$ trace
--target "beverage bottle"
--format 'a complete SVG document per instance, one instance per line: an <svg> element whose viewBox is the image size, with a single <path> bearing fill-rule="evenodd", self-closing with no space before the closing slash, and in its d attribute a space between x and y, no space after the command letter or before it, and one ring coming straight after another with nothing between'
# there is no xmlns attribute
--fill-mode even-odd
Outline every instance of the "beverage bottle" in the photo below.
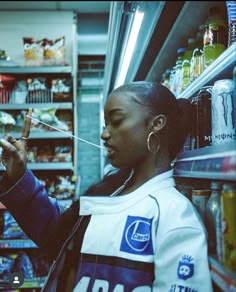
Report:
<svg viewBox="0 0 236 292"><path fill-rule="evenodd" d="M169 90L170 88L170 77L171 69L166 69L166 70L162 75L162 85L168 88Z"/></svg>
<svg viewBox="0 0 236 292"><path fill-rule="evenodd" d="M228 24L228 47L234 43L235 41L236 43L236 1L226 1L227 10Z"/></svg>
<svg viewBox="0 0 236 292"><path fill-rule="evenodd" d="M204 69L203 50L203 38L204 30L204 26L203 24L199 26L199 30L197 33L195 41L195 48L194 48L191 60L190 76L191 82L195 80L203 71Z"/></svg>
<svg viewBox="0 0 236 292"><path fill-rule="evenodd" d="M175 88L175 67L176 66L172 67L170 74L170 90L176 97Z"/></svg>
<svg viewBox="0 0 236 292"><path fill-rule="evenodd" d="M177 51L177 57L175 67L175 92L176 98L182 91L182 65L184 54L186 50L186 48L178 48Z"/></svg>
<svg viewBox="0 0 236 292"><path fill-rule="evenodd" d="M203 48L204 60L204 68L207 68L213 61L217 59L222 52L226 49L227 45L227 27L225 19L222 16L220 12L220 7L215 6L217 7L211 7L209 11L209 15L205 23L204 30L203 42L204 44Z"/></svg>
<svg viewBox="0 0 236 292"><path fill-rule="evenodd" d="M195 39L191 37L192 38L188 38L188 45L186 50L184 53L182 65L182 91L183 91L188 87L191 82L190 71L191 64L190 64L193 52L195 45Z"/></svg>
<svg viewBox="0 0 236 292"><path fill-rule="evenodd" d="M217 250L216 245L217 247L216 241L217 243L216 236L217 232L216 228L218 228L216 224L217 217L216 219L216 217L218 209L221 207L221 197L222 183L216 181L212 181L214 182L211 182L211 192L210 197L206 205L206 226L208 234L208 248L210 253L212 254L216 254Z"/></svg>
<svg viewBox="0 0 236 292"><path fill-rule="evenodd" d="M229 183L228 182L223 184L222 195L222 216L223 238L223 263L225 267L232 271L236 272L236 216L236 186L235 182Z"/></svg>

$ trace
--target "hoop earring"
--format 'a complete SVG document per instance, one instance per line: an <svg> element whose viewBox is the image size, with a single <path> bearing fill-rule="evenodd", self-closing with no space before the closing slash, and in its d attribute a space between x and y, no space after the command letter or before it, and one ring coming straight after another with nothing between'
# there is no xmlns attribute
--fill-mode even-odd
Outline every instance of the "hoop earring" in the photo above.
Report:
<svg viewBox="0 0 236 292"><path fill-rule="evenodd" d="M147 139L147 147L150 152L154 154L157 153L160 147L160 141L159 136L157 136L154 132L150 132ZM151 149L150 144L150 140L152 135L154 135L157 139L158 137L158 144L155 150Z"/></svg>

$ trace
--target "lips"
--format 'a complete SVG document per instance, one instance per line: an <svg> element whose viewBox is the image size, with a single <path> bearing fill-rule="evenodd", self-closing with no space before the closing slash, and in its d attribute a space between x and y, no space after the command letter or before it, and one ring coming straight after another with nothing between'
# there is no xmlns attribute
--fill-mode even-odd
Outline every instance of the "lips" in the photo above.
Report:
<svg viewBox="0 0 236 292"><path fill-rule="evenodd" d="M114 147L107 143L104 143L104 145L107 149L107 155L110 160L115 153L115 151Z"/></svg>

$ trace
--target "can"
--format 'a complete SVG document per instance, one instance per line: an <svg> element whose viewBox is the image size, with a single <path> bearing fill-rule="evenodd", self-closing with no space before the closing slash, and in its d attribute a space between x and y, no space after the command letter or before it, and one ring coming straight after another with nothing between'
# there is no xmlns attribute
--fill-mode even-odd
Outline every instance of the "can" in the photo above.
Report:
<svg viewBox="0 0 236 292"><path fill-rule="evenodd" d="M214 84L212 91L211 103L212 113L212 145L222 144L226 142L235 141L235 116L234 87L234 83L232 79L225 79L221 80L217 80Z"/></svg>
<svg viewBox="0 0 236 292"><path fill-rule="evenodd" d="M236 185L234 184L227 183L223 185L222 196L222 215L223 249L223 263L225 267L231 270L236 272Z"/></svg>
<svg viewBox="0 0 236 292"><path fill-rule="evenodd" d="M192 98L193 112L194 112L193 117L194 121L193 122L193 128L191 141L192 149L202 148L203 147L211 145L211 141L212 137L211 138L212 131L211 122L212 124L211 112L212 114L211 102L212 90L213 86L204 86L199 90L198 95Z"/></svg>
<svg viewBox="0 0 236 292"><path fill-rule="evenodd" d="M202 219L205 224L206 221L206 206L211 193L211 191L210 189L206 189L202 190L193 189L192 192L192 202L193 204L196 208Z"/></svg>

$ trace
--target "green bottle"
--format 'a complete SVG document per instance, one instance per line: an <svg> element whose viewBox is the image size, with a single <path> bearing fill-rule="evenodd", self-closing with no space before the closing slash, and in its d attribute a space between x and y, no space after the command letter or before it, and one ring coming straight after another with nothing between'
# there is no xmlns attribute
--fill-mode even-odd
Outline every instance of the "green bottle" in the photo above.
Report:
<svg viewBox="0 0 236 292"><path fill-rule="evenodd" d="M221 14L220 9L220 7L212 7L209 11L209 15L205 23L203 41L204 47L203 45L204 63L204 68L206 68L214 61L215 61L226 48L227 46L227 26L225 21Z"/></svg>
<svg viewBox="0 0 236 292"><path fill-rule="evenodd" d="M182 67L182 91L183 91L188 87L191 82L191 62L193 51L195 47L195 39L191 37L192 38L188 38L188 45L187 49L184 54L183 58Z"/></svg>

